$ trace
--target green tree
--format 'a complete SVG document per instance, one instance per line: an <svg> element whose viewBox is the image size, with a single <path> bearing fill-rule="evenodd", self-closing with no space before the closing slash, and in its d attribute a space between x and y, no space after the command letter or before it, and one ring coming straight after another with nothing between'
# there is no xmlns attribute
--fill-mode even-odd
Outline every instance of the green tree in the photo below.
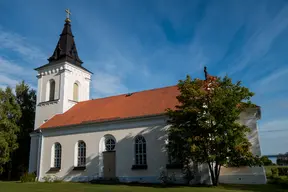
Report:
<svg viewBox="0 0 288 192"><path fill-rule="evenodd" d="M28 171L29 162L30 140L30 135L29 135L34 129L35 110L36 104L36 92L35 90L30 88L23 80L22 82L17 85L16 86L16 99L18 104L19 104L22 115L17 124L18 124L20 130L17 135L17 141L19 145L18 149L14 151L12 158L12 171L13 175L12 176L13 178L18 180L22 174Z"/></svg>
<svg viewBox="0 0 288 192"><path fill-rule="evenodd" d="M0 174L1 172L2 174L4 165L10 160L12 152L17 149L18 146L17 141L17 133L19 132L19 128L17 124L17 123L21 116L21 111L19 106L16 100L16 98L12 91L13 90L9 87L8 87L4 90L0 89Z"/></svg>
<svg viewBox="0 0 288 192"><path fill-rule="evenodd" d="M266 156L262 156L260 159L263 164L263 165L268 166L273 165L273 162Z"/></svg>
<svg viewBox="0 0 288 192"><path fill-rule="evenodd" d="M241 82L233 84L231 79L226 76L223 79L210 76L205 74L206 80L193 79L189 76L184 80L180 80L178 84L180 94L177 98L180 104L174 109L168 109L167 114L169 118L168 122L171 126L168 131L169 142L167 146L169 152L172 157L176 158L187 168L191 162L203 163L208 165L213 185L218 185L220 171L222 166L230 165L231 166L240 166L245 165L250 166L261 165L260 157L254 156L250 150L251 144L245 135L251 130L246 126L238 123L240 113L249 108L256 107L251 103L250 98L254 95L248 88L241 86Z"/></svg>

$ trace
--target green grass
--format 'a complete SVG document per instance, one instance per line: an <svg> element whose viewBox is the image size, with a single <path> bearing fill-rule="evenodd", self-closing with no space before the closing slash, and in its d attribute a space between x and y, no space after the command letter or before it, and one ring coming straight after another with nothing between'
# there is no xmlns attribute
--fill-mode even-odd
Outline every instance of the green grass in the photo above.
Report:
<svg viewBox="0 0 288 192"><path fill-rule="evenodd" d="M27 183L5 182L0 182L0 191L7 192L114 192L112 191L119 192L179 192L237 192L241 191L252 192L277 192L284 191L282 192L288 191L288 189L282 189L279 187L272 185L224 185L217 187L180 187L162 188L158 186L156 187L146 187L119 185L99 185L95 184L65 183Z"/></svg>

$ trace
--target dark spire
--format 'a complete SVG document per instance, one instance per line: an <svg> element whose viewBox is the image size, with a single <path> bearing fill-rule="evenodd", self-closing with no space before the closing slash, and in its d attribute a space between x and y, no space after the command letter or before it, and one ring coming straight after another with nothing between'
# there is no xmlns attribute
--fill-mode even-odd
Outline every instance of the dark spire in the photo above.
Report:
<svg viewBox="0 0 288 192"><path fill-rule="evenodd" d="M204 68L205 80L207 80L208 75L207 71L207 67L205 65Z"/></svg>
<svg viewBox="0 0 288 192"><path fill-rule="evenodd" d="M78 54L75 43L73 34L72 33L70 21L71 23L71 21L69 17L70 13L69 9L66 10L67 14L67 18L66 16L64 27L61 34L55 49L53 55L48 59L49 63L60 61L67 61L72 64L80 66L83 63L79 57Z"/></svg>

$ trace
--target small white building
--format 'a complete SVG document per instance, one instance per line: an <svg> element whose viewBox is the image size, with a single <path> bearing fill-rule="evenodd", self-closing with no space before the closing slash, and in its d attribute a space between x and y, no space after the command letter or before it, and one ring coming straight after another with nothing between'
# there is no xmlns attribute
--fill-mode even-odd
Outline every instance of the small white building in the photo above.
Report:
<svg viewBox="0 0 288 192"><path fill-rule="evenodd" d="M117 177L121 181L127 182L136 181L154 183L160 182L158 178L162 170L176 173L177 179L181 183L181 168L177 165L170 165L165 147L165 141L167 137L167 118L164 114L166 108L174 108L178 102L176 97L179 93L177 86L173 86L102 98L89 100L91 72L84 68L78 55L71 29L70 19L66 19L64 27L52 56L48 59L49 63L36 69L38 73L37 101L35 123L35 130L31 135L31 142L29 172L36 172L40 182L46 175L54 175L67 181L88 181L99 177L110 178ZM260 184L267 183L263 167L241 167L239 168L222 168L220 176L220 183L254 183ZM253 154L261 155L258 134L257 121L260 117L258 107L241 114L241 123L248 125L252 130L249 138L253 146ZM198 166L198 181L210 183L209 172L206 165Z"/></svg>

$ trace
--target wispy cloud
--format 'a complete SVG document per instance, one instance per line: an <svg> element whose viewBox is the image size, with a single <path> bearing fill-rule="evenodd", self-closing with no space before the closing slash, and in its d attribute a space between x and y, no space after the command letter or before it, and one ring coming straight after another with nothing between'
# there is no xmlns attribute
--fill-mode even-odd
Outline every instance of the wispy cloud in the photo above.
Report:
<svg viewBox="0 0 288 192"><path fill-rule="evenodd" d="M285 5L278 13L273 19L269 19L269 18L266 12L266 5L264 4L259 11L265 14L261 15L266 15L267 19L262 25L263 26L258 26L258 30L255 31L249 38L244 46L243 46L241 54L230 64L231 68L229 72L230 75L241 71L246 68L248 64L254 62L263 58L267 54L276 38L288 27L288 5ZM262 18L262 20L266 17ZM253 66L254 68L257 66Z"/></svg>
<svg viewBox="0 0 288 192"><path fill-rule="evenodd" d="M3 29L4 28L0 26L0 50L2 49L13 51L19 54L23 60L30 62L32 61L33 62L43 61L45 58L45 56L38 47L35 46L28 43L27 39L26 39L20 35L14 32L10 32Z"/></svg>
<svg viewBox="0 0 288 192"><path fill-rule="evenodd" d="M23 72L23 68L20 66L19 66L11 61L7 59L3 59L5 58L0 56L0 72L8 74L15 74Z"/></svg>
<svg viewBox="0 0 288 192"><path fill-rule="evenodd" d="M9 86L13 88L14 88L19 81L16 80L8 77L4 75L0 74L0 87L2 88L6 88L4 87Z"/></svg>
<svg viewBox="0 0 288 192"><path fill-rule="evenodd" d="M40 62L43 62L44 56L40 48L32 44L26 39L20 35L16 33L7 31L0 27L0 51L3 53L0 56L0 77L1 77L0 81L1 87L9 86L14 87L19 81L25 80L31 87L35 88L36 79L35 77L36 73L33 70L32 65L39 65ZM28 66L30 67L23 67Z"/></svg>
<svg viewBox="0 0 288 192"><path fill-rule="evenodd" d="M280 69L273 71L272 71L266 76L265 76L251 84L250 86L256 93L260 95L265 94L274 93L272 94L278 93L281 91L287 90L288 92L288 89L286 85L286 81L288 73L288 68L280 68Z"/></svg>
<svg viewBox="0 0 288 192"><path fill-rule="evenodd" d="M116 76L115 75L103 72L97 72L96 71L94 80L92 81L93 89L93 98L97 98L101 97L114 95L122 93L128 92L128 88L121 82L121 78Z"/></svg>

